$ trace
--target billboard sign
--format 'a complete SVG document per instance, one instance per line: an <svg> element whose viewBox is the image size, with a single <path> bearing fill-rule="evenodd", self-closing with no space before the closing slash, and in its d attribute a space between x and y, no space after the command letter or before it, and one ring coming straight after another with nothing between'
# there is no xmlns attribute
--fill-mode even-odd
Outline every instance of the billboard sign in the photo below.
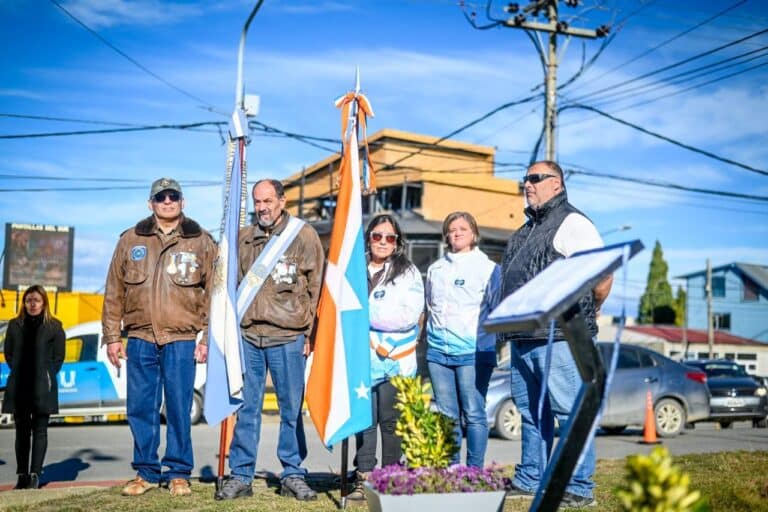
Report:
<svg viewBox="0 0 768 512"><path fill-rule="evenodd" d="M71 291L72 283L74 236L74 227L36 224L6 223L5 241L6 247L3 281L4 287L8 289L23 289L36 283L48 288L55 288L61 291Z"/></svg>

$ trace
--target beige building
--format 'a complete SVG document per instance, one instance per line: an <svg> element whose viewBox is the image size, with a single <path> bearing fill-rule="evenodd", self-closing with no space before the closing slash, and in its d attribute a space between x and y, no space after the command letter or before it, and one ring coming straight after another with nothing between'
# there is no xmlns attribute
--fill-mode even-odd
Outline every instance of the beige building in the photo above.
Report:
<svg viewBox="0 0 768 512"><path fill-rule="evenodd" d="M409 256L422 271L443 253L441 230L443 219L454 210L466 210L476 217L481 233L481 249L499 261L509 235L524 222L524 199L518 179L502 178L494 176L495 149L491 147L447 140L438 143L438 138L384 128L369 137L370 158L375 170L377 191L363 200L364 221L379 212L390 212L400 217L402 227L409 241ZM311 221L323 239L329 237L338 185L339 154L335 154L284 180L288 211Z"/></svg>

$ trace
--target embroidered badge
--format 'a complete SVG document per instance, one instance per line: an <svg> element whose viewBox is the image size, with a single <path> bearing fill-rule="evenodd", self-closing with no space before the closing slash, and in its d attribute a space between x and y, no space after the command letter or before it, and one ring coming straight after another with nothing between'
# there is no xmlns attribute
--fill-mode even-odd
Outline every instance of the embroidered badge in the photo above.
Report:
<svg viewBox="0 0 768 512"><path fill-rule="evenodd" d="M135 246L132 247L130 256L132 261L139 261L145 258L147 251L146 246Z"/></svg>
<svg viewBox="0 0 768 512"><path fill-rule="evenodd" d="M457 279L454 281L454 285L456 286L463 287L465 283L465 280L463 279Z"/></svg>
<svg viewBox="0 0 768 512"><path fill-rule="evenodd" d="M376 299L380 299L384 297L385 295L385 290L379 290L375 292L374 291L373 297Z"/></svg>
<svg viewBox="0 0 768 512"><path fill-rule="evenodd" d="M281 257L280 259L273 269L271 276L275 284L287 284L289 285L297 283L297 265Z"/></svg>

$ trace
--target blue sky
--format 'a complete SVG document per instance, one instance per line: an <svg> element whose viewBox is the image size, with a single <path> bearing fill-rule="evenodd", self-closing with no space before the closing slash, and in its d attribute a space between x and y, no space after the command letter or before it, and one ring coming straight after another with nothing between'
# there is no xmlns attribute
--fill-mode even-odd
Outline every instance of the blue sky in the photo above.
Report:
<svg viewBox="0 0 768 512"><path fill-rule="evenodd" d="M360 65L362 84L377 114L369 123L369 133L385 127L442 136L506 102L526 97L542 82L542 68L534 47L522 30L499 27L478 31L469 25L456 1L266 1L249 29L245 62L246 93L261 95L259 121L286 131L333 138L339 135L339 116L332 101L352 87L355 66ZM113 50L49 1L0 2L0 135L11 135L167 124L226 120L234 105L237 47L242 27L253 2L85 0L60 1L71 14L163 82ZM580 78L561 91L560 106L579 101L652 131L761 170L767 170L768 66L766 33L705 57L626 85L622 83L760 31L768 27L768 5L761 0L731 2L608 0L597 10L595 0L584 0L580 9L560 8L573 26L593 28L603 23L623 22L615 38ZM197 131L162 130L127 133L0 140L0 221L75 225L74 290L101 290L111 253L119 233L147 214L146 200L151 180L170 175L185 184L221 182L226 152L216 128ZM567 180L571 201L591 217L609 243L639 237L649 248L631 264L628 294L632 313L643 288L653 242L660 239L673 276L704 268L707 256L716 265L735 261L768 264L768 202L699 194L575 174ZM572 109L561 112L557 156L563 167L733 193L768 196L768 177L683 149L587 111ZM463 141L496 146L499 176L519 178L526 163L541 129L542 103L536 101L505 110L455 137ZM264 177L284 178L330 153L290 139L254 134L249 150L249 182ZM187 214L214 232L221 221L221 186L186 187ZM602 43L575 39L562 48L561 84L578 70L584 48L588 60ZM732 68L714 67L675 80L672 75L727 59ZM485 4L464 3L477 13L477 24L486 24ZM21 118L9 114L113 123L105 124ZM616 312L623 294L618 286L605 309ZM502 17L501 2L493 2L490 14ZM752 69L707 85L699 84L756 66ZM712 20L682 36L683 32L714 16ZM630 231L612 231L623 225L632 225Z"/></svg>

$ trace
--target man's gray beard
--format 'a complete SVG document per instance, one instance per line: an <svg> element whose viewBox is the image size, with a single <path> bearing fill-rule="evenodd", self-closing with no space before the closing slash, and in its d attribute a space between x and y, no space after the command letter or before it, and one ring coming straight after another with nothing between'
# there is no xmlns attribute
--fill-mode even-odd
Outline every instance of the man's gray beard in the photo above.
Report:
<svg viewBox="0 0 768 512"><path fill-rule="evenodd" d="M259 226L263 229L267 230L275 226L277 222L282 218L283 212L281 212L281 213L275 220L268 224L264 223L261 219L257 213L257 222Z"/></svg>

